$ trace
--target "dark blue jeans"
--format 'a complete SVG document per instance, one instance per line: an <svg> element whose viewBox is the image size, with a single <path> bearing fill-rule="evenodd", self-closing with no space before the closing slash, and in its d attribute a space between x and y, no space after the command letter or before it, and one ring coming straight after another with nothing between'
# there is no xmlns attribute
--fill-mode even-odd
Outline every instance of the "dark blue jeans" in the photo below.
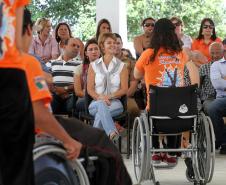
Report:
<svg viewBox="0 0 226 185"><path fill-rule="evenodd" d="M226 144L226 135L224 127L224 122L223 117L225 117L226 115L226 97L222 98L218 98L213 101L209 106L207 110L210 117L212 121L214 129L216 140L216 145L219 146L222 144Z"/></svg>

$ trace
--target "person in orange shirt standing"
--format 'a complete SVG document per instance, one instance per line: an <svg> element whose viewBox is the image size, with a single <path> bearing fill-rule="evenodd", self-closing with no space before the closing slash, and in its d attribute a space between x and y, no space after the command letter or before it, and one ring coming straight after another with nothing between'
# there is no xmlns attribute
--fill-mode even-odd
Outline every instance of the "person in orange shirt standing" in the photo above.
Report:
<svg viewBox="0 0 226 185"><path fill-rule="evenodd" d="M216 36L214 21L209 18L204 18L201 23L201 24L198 37L193 41L191 50L193 51L192 54L192 59L198 67L203 64L208 63L211 61L211 57L209 51L209 47L213 42L217 42L221 43L221 39Z"/></svg>
<svg viewBox="0 0 226 185"><path fill-rule="evenodd" d="M169 19L164 18L158 20L155 25L150 42L150 47L142 53L135 66L134 75L136 79L140 79L144 77L147 90L148 99L147 104L147 110L151 106L149 102L149 86L152 85L164 87L177 86L184 86L184 69L185 65L188 68L191 82L192 84L199 83L199 74L197 69L195 65L190 61L188 61L187 55L182 51L182 47L178 38L175 32L175 27ZM169 165L176 165L176 157L171 153L166 154L162 157L159 153L155 153L152 157L153 162L158 163L162 161L166 162ZM167 146L170 148L174 148L176 136L167 136ZM154 137L153 140L153 145L155 148L159 148L158 138Z"/></svg>
<svg viewBox="0 0 226 185"><path fill-rule="evenodd" d="M28 0L4 0L0 2L0 90L1 88L0 97L0 184L11 185L30 185L34 184L33 173L32 153L34 138L34 126L32 106L30 99L30 96L27 84L24 64L20 62L21 52L21 35L24 6L28 4Z"/></svg>

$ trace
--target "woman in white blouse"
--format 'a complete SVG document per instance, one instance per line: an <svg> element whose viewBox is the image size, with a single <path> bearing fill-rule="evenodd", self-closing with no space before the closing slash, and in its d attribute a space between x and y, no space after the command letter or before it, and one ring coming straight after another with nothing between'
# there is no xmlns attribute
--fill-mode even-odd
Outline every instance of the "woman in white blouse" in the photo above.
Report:
<svg viewBox="0 0 226 185"><path fill-rule="evenodd" d="M94 99L89 106L89 113L95 117L94 124L93 126L95 127L104 129L106 133L113 141L118 138L118 133L114 123L112 117L121 114L123 111L123 106L119 98L126 94L128 89L128 73L126 65L118 59L114 57L115 52L116 48L116 37L111 33L105 33L100 36L98 43L102 56L102 57L91 63L88 72L87 84L87 88L88 94Z"/></svg>

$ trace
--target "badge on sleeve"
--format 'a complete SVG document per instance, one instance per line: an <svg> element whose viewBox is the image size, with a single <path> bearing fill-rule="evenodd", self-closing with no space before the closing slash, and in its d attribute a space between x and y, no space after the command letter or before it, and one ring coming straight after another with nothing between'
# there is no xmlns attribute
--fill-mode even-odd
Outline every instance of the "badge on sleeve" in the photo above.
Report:
<svg viewBox="0 0 226 185"><path fill-rule="evenodd" d="M45 80L42 76L37 76L39 77L35 77L34 81L35 79L35 84L38 90L48 90L48 87Z"/></svg>

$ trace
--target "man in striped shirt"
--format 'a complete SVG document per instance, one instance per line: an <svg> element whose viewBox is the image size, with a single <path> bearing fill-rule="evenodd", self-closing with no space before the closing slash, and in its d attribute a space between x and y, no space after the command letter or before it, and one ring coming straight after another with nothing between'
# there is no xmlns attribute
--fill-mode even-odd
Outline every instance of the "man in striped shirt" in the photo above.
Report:
<svg viewBox="0 0 226 185"><path fill-rule="evenodd" d="M83 62L76 59L79 52L80 47L79 42L76 38L71 38L65 41L64 51L62 55L57 59L56 60L52 60L49 66L50 66L52 72L53 82L54 87L52 90L53 96L53 100L51 104L52 105L53 113L56 114L68 113L73 108L73 104L74 80L73 75L74 77L74 70L76 66L82 63Z"/></svg>

